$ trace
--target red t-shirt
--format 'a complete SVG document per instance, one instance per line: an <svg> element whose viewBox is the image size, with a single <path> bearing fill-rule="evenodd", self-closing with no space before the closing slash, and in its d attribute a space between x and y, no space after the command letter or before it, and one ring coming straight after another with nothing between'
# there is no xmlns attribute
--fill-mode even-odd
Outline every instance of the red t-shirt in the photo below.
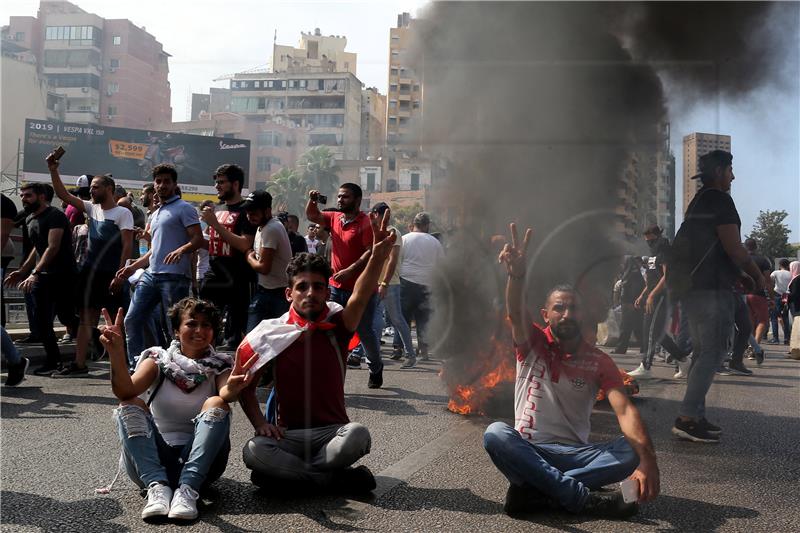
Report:
<svg viewBox="0 0 800 533"><path fill-rule="evenodd" d="M275 359L274 368L275 386L278 403L278 423L290 429L302 429L349 423L344 400L344 384L348 343L353 333L347 330L342 321L342 313L338 312L328 320L337 327L326 331L319 329L304 331L301 336ZM339 356L331 343L330 333L339 347Z"/></svg>
<svg viewBox="0 0 800 533"><path fill-rule="evenodd" d="M330 237L332 243L331 260L331 265L334 273L341 271L354 263L373 245L373 234L369 216L362 211L350 222L344 223L344 214L336 212L322 212L327 226L331 228ZM329 282L331 286L352 291L361 270L347 280L341 283L334 281L332 277Z"/></svg>

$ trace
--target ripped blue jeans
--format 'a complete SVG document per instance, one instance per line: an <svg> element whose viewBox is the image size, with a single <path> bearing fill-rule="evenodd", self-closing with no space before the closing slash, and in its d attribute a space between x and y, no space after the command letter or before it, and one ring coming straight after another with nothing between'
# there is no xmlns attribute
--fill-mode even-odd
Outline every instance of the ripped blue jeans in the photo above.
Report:
<svg viewBox="0 0 800 533"><path fill-rule="evenodd" d="M194 420L195 428L192 438L183 446L171 446L164 440L156 426L152 415L137 406L125 405L115 409L114 416L123 450L124 463L129 477L142 489L154 482L164 483L174 488L186 483L196 491L218 479L225 471L230 450L229 432L230 428L230 412L220 408L212 408L202 412Z"/></svg>

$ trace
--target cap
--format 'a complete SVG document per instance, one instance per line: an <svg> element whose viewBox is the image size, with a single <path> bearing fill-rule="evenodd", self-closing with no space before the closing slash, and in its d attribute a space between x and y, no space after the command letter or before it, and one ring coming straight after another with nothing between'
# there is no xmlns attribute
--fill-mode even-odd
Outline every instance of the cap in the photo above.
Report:
<svg viewBox="0 0 800 533"><path fill-rule="evenodd" d="M76 182L76 187L81 188L86 188L90 187L90 180L91 180L93 176L89 175L80 175Z"/></svg>
<svg viewBox="0 0 800 533"><path fill-rule="evenodd" d="M413 224L417 226L426 226L430 224L430 217L428 213L424 212L421 212L414 216Z"/></svg>
<svg viewBox="0 0 800 533"><path fill-rule="evenodd" d="M389 205L384 202L379 202L373 206L371 210L371 211L380 215L383 215L386 210L389 209Z"/></svg>
<svg viewBox="0 0 800 533"><path fill-rule="evenodd" d="M242 208L247 209L269 209L272 205L272 196L266 191L258 190L250 193L245 199Z"/></svg>
<svg viewBox="0 0 800 533"><path fill-rule="evenodd" d="M690 178L691 179L697 179L701 178L705 175L708 176L712 175L715 169L719 167L726 167L731 165L733 157L731 153L723 150L714 150L701 156L700 155L698 167L700 173Z"/></svg>

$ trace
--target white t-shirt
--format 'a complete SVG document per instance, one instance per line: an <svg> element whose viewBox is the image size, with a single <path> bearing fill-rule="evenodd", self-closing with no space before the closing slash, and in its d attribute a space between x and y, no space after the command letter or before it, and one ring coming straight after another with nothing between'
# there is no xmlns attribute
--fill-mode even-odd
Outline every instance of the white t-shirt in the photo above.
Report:
<svg viewBox="0 0 800 533"><path fill-rule="evenodd" d="M437 239L428 233L418 232L410 232L402 237L402 260L400 264L400 277L411 282L430 287L432 283L434 269L444 255L443 247Z"/></svg>
<svg viewBox="0 0 800 533"><path fill-rule="evenodd" d="M264 226L257 228L253 246L256 257L260 259L262 248L269 248L274 250L270 272L266 275L258 273L258 284L267 289L284 288L288 286L288 280L286 269L292 257L291 244L286 230L282 223L276 218L272 218Z"/></svg>
<svg viewBox="0 0 800 533"><path fill-rule="evenodd" d="M89 201L82 201L86 212L89 232L88 239L88 249L86 259L86 264L99 271L115 271L119 268L122 249L122 230L133 230L133 216L129 209L116 205L110 209L103 209L100 204L95 204Z"/></svg>
<svg viewBox="0 0 800 533"><path fill-rule="evenodd" d="M307 236L305 236L305 240L307 245L308 251L308 253L315 254L316 254L316 248L319 243L319 239L311 239Z"/></svg>
<svg viewBox="0 0 800 533"><path fill-rule="evenodd" d="M774 284L774 292L781 296L788 292L788 287L791 280L791 273L786 270L775 270L770 276Z"/></svg>

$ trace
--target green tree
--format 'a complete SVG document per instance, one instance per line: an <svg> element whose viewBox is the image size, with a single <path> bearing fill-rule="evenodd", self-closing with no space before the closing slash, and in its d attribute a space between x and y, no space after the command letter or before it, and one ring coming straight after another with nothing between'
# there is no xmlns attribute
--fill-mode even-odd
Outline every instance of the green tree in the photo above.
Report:
<svg viewBox="0 0 800 533"><path fill-rule="evenodd" d="M413 204L415 205L399 207L394 205L390 205L391 211L391 223L396 227L404 234L409 231L409 225L413 220L414 216L423 210L422 206L418 203Z"/></svg>
<svg viewBox="0 0 800 533"><path fill-rule="evenodd" d="M775 211L768 210L766 211L760 211L749 237L754 239L758 242L759 252L766 257L773 258L788 257L793 255L793 251L788 242L790 231L789 226L783 222L789 214L785 210Z"/></svg>
<svg viewBox="0 0 800 533"><path fill-rule="evenodd" d="M298 215L300 219L304 219L305 208L307 193L310 188L294 168L284 167L280 171L273 175L271 181L267 183L266 189L273 197L273 212L286 211L292 214Z"/></svg>
<svg viewBox="0 0 800 533"><path fill-rule="evenodd" d="M319 190L323 195L334 196L340 184L340 179L339 175L340 169L336 164L333 154L327 146L316 146L306 151L300 158L297 163L297 168L302 178L307 184L309 189L313 188Z"/></svg>

